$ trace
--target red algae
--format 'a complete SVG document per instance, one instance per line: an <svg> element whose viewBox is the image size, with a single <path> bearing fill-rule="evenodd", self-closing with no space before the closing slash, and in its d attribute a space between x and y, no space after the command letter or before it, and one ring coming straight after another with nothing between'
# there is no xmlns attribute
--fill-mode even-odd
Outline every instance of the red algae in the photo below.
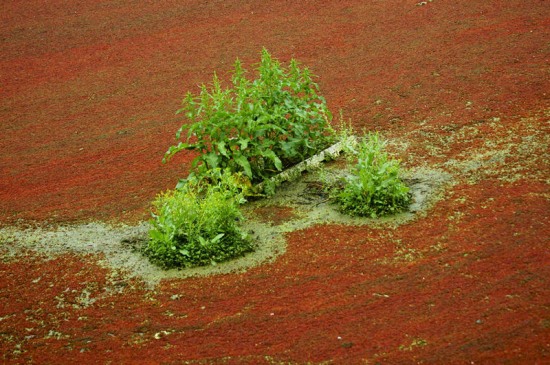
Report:
<svg viewBox="0 0 550 365"><path fill-rule="evenodd" d="M296 217L296 215L292 208L288 207L280 206L266 206L264 207L260 207L254 210L251 214L259 218L261 221L275 225L280 225L286 221L290 220Z"/></svg>
<svg viewBox="0 0 550 365"><path fill-rule="evenodd" d="M294 57L313 70L333 112L341 109L357 129L378 130L390 138L390 150L403 160L404 168L425 166L446 170L454 179L429 211L398 226L320 224L284 233L287 251L276 259L242 272L163 280L153 287L121 270L106 265L103 255L72 251L43 254L26 249L12 250L19 242L0 235L0 352L4 363L194 363L259 364L288 363L494 363L541 364L550 362L549 276L549 115L548 44L550 13L544 1L486 1L481 4L409 1L364 2L351 0L295 3L232 1L144 2L128 5L111 2L7 2L0 17L0 96L0 225L58 225L95 221L135 223L148 218L149 203L159 191L173 187L188 171L192 156L183 154L164 166L160 161L182 121L174 115L185 92L210 79L214 70L226 81L236 56L250 66L264 46L284 63ZM301 217L288 205L262 207L257 213L278 228Z"/></svg>

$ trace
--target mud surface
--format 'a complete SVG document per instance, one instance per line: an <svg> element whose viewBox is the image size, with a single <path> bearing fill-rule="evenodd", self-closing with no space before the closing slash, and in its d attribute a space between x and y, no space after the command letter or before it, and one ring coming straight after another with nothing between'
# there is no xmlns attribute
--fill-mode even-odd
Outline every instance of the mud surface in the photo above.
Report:
<svg viewBox="0 0 550 365"><path fill-rule="evenodd" d="M0 276L0 355L4 363L205 363L244 364L329 363L341 364L476 363L544 364L550 361L549 265L550 209L550 99L550 10L546 1L336 1L314 2L191 1L137 2L38 1L2 2L0 14ZM295 57L313 71L334 115L341 109L357 130L379 131L390 141L389 150L411 174L408 181L415 186L417 206L394 222L351 221L340 216L321 196L310 176L287 186L276 199L252 204L248 213L265 251L249 262L206 274L158 273L131 250L145 236L150 200L187 173L193 156L182 154L163 166L160 161L182 121L174 115L185 92L210 79L214 70L225 81L237 56L248 66L257 61L263 46L284 63Z"/></svg>

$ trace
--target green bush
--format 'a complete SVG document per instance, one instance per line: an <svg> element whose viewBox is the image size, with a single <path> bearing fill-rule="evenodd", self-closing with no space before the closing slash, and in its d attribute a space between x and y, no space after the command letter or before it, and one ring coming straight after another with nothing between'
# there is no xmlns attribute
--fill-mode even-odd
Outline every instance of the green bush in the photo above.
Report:
<svg viewBox="0 0 550 365"><path fill-rule="evenodd" d="M369 134L357 147L357 163L352 169L352 175L345 178L343 188L336 191L333 196L339 204L341 211L351 215L376 217L396 213L405 209L410 202L409 188L403 183L399 176L400 168L400 163L396 160L389 159L385 150L385 142L381 140L377 134Z"/></svg>
<svg viewBox="0 0 550 365"><path fill-rule="evenodd" d="M176 134L178 140L185 130L187 137L176 145L169 148L165 155L164 163L176 153L183 150L193 150L200 153L192 162L198 176L214 168L228 169L232 172L241 172L254 184L264 181L285 168L312 156L332 142L331 115L322 96L318 95L319 89L307 68L301 69L293 58L287 70L263 48L260 62L257 68L257 78L250 82L245 76L247 72L237 58L232 77L232 88L224 89L215 73L210 88L202 84L200 94L194 97L190 92L182 102L183 106L177 113L183 113L190 123L183 125Z"/></svg>
<svg viewBox="0 0 550 365"><path fill-rule="evenodd" d="M218 263L250 252L255 248L237 223L243 219L239 209L246 196L262 193L273 193L274 188L268 179L278 172L313 155L330 144L335 136L329 122L332 117L322 96L318 95L319 88L308 69L301 69L296 61L292 59L287 70L263 48L260 62L256 68L257 78L251 81L245 77L247 72L237 58L231 80L232 88L224 89L215 73L210 87L202 85L199 95L187 94L178 113L183 113L188 121L175 133L178 140L185 131L187 136L176 145L169 148L164 157L163 163L180 151L188 149L199 153L193 161L192 171L187 178L178 183L176 190L160 194L153 203L153 217L151 221L150 240L143 252L154 262L165 268L199 266ZM265 182L263 192L254 191L253 184Z"/></svg>
<svg viewBox="0 0 550 365"><path fill-rule="evenodd" d="M244 201L242 194L235 190L234 183L235 175L217 170L215 174L219 182L211 185L204 183L205 179L188 182L182 189L170 191L160 194L153 203L154 210L151 222L152 227L149 232L150 240L144 252L153 262L164 268L178 268L211 265L243 255L248 252L253 251L254 247L237 223L243 219L238 205Z"/></svg>

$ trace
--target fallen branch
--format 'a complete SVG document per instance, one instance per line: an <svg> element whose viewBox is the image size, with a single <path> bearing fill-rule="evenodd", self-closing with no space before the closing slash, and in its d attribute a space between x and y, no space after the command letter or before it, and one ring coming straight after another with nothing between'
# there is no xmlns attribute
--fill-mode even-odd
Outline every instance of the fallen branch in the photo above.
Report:
<svg viewBox="0 0 550 365"><path fill-rule="evenodd" d="M342 151L349 147L353 147L357 144L357 140L355 136L351 136L338 142L313 156L293 166L270 178L268 181L275 186L278 186L286 181L292 181L298 178L305 171L310 171L318 168L324 161L328 159L332 160L339 156ZM254 188L254 191L259 192L263 192L266 182L258 183Z"/></svg>

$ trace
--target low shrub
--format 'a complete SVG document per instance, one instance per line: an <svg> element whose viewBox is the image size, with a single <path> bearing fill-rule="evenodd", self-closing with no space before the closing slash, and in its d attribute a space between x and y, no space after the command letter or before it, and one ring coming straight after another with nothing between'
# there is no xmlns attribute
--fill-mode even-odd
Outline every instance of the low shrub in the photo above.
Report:
<svg viewBox="0 0 550 365"><path fill-rule="evenodd" d="M368 134L356 147L355 154L357 158L356 164L352 168L352 174L344 179L342 188L333 190L331 194L339 205L342 212L356 216L368 216L374 218L385 215L392 214L402 211L409 205L411 197L408 188L400 178L400 162L389 158L384 150L385 142L381 140L378 134Z"/></svg>
<svg viewBox="0 0 550 365"><path fill-rule="evenodd" d="M153 218L150 222L152 227L149 232L150 240L144 251L145 255L153 262L164 268L180 268L209 265L213 265L242 255L253 250L254 246L249 240L246 233L241 230L239 223L243 218L238 205L244 202L243 196L235 187L235 180L239 177L228 172L216 170L215 177L219 181L214 184L205 183L205 179L189 181L184 187L160 194L153 203Z"/></svg>
<svg viewBox="0 0 550 365"><path fill-rule="evenodd" d="M263 49L260 62L257 68L257 78L251 81L246 76L247 72L237 58L232 77L232 88L224 89L215 73L210 88L203 84L199 95L194 96L189 92L177 113L183 113L189 122L181 127L176 134L177 139L182 138L182 133L186 130L187 137L176 145L169 148L165 155L164 163L181 150L193 150L200 153L193 161L194 174L200 175L215 168L228 169L232 172L241 172L254 184L265 181L283 169L307 158L329 145L332 141L333 135L330 126L331 115L322 96L318 94L319 87L313 80L313 76L307 68L300 68L297 61L293 59L287 69L271 56L267 50Z"/></svg>

